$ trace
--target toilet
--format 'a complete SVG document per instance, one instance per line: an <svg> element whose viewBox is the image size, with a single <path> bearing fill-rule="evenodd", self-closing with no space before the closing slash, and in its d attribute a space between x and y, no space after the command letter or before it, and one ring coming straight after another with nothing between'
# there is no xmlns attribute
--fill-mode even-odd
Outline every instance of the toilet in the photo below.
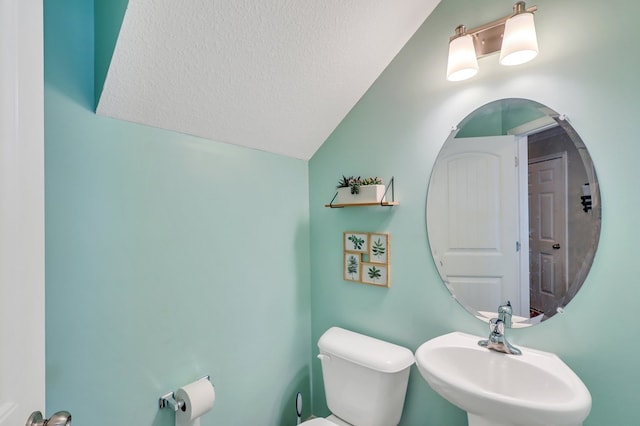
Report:
<svg viewBox="0 0 640 426"><path fill-rule="evenodd" d="M321 336L318 342L320 352L318 356L321 362L327 405L332 414L326 418L316 418L300 423L305 426L397 426L401 418L411 365L416 361L410 349L337 327L332 327Z"/></svg>

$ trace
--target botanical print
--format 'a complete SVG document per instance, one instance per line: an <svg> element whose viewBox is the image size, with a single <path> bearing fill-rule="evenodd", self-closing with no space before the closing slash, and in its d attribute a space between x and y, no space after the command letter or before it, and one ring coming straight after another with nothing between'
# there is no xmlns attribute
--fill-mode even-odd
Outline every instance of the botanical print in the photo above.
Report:
<svg viewBox="0 0 640 426"><path fill-rule="evenodd" d="M348 239L353 245L355 250L361 250L365 240L355 235L352 235L348 237Z"/></svg>
<svg viewBox="0 0 640 426"><path fill-rule="evenodd" d="M388 248L388 234L370 234L370 240L369 261L373 263L379 263L384 264L388 263L387 261L389 249Z"/></svg>
<svg viewBox="0 0 640 426"><path fill-rule="evenodd" d="M353 251L363 253L367 253L369 249L369 234L365 233L348 232L344 232L344 251Z"/></svg>
<svg viewBox="0 0 640 426"><path fill-rule="evenodd" d="M356 253L345 253L344 260L344 279L352 281L360 281L360 271L361 267L360 258L360 254Z"/></svg>
<svg viewBox="0 0 640 426"><path fill-rule="evenodd" d="M363 283L379 285L380 286L388 286L388 265L372 264L365 264L361 264L362 272L362 281Z"/></svg>

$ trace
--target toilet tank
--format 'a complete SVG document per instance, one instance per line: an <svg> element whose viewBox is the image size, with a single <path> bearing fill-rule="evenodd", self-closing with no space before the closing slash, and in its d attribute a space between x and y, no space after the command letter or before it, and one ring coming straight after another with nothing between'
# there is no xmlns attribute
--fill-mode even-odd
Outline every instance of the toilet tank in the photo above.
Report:
<svg viewBox="0 0 640 426"><path fill-rule="evenodd" d="M332 414L355 426L397 426L401 418L411 365L416 361L410 349L337 327L332 327L324 333L318 341L327 405Z"/></svg>

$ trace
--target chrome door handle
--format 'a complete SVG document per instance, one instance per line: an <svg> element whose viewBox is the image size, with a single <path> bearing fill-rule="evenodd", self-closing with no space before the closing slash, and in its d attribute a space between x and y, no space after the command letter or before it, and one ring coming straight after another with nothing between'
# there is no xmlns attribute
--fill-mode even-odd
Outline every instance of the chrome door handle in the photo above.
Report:
<svg viewBox="0 0 640 426"><path fill-rule="evenodd" d="M70 413L66 411L62 411L58 412L53 415L48 419L44 419L42 413L39 411L34 411L29 417L26 422L25 426L70 426L72 417Z"/></svg>

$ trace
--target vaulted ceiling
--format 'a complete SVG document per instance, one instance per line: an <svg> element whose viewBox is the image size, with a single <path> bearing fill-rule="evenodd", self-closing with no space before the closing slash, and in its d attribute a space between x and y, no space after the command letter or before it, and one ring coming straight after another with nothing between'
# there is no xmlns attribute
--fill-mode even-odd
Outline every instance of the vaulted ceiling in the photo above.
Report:
<svg viewBox="0 0 640 426"><path fill-rule="evenodd" d="M99 114L306 160L312 156L382 72L441 0L129 0L97 109Z"/></svg>

